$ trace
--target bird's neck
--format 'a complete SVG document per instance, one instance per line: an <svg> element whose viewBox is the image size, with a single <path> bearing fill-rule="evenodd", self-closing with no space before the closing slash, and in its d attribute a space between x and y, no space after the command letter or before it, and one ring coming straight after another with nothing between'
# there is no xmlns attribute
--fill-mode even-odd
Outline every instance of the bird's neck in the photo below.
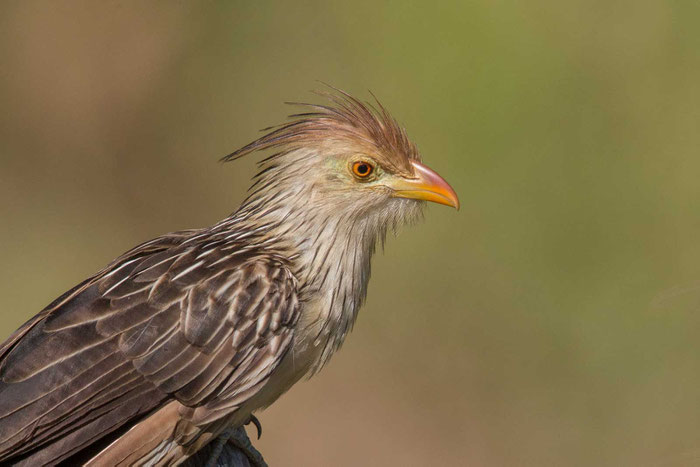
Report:
<svg viewBox="0 0 700 467"><path fill-rule="evenodd" d="M318 347L318 357L310 371L318 371L341 345L353 326L357 313L365 298L370 274L370 263L378 235L371 218L342 216L322 204L310 200L310 194L300 190L257 197L252 195L229 220L230 227L242 232L255 231L255 242L287 258L298 281L301 301L308 304L308 313L300 321L305 339L310 346ZM299 212L299 206L304 206L303 212Z"/></svg>

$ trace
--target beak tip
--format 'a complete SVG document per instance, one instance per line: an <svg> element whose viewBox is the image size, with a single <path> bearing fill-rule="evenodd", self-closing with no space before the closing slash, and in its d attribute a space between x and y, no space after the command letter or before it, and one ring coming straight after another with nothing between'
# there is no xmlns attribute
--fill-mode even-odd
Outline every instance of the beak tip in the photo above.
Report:
<svg viewBox="0 0 700 467"><path fill-rule="evenodd" d="M454 208L458 211L460 210L460 202L458 197L456 193L452 187L444 181L445 185L445 191L443 195L446 201L444 204Z"/></svg>
<svg viewBox="0 0 700 467"><path fill-rule="evenodd" d="M449 189L449 196L447 197L450 201L450 205L458 211L460 210L460 202L458 197L456 193L452 187L448 185L447 185Z"/></svg>

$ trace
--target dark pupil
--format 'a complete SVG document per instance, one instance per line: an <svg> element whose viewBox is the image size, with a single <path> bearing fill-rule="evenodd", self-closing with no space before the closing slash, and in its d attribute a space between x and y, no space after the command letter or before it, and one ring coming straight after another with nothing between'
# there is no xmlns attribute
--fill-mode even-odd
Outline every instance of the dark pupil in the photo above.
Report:
<svg viewBox="0 0 700 467"><path fill-rule="evenodd" d="M357 170L358 174L362 175L366 175L369 171L369 166L366 164L361 164L357 166Z"/></svg>

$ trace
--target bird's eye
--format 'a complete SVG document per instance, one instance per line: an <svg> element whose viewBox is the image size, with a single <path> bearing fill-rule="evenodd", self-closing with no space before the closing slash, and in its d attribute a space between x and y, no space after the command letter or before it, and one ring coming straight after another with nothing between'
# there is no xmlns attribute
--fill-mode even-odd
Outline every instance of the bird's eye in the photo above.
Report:
<svg viewBox="0 0 700 467"><path fill-rule="evenodd" d="M362 161L357 161L353 163L352 167L352 171L355 176L361 179L367 179L371 175L374 170L374 166L369 162L360 160Z"/></svg>

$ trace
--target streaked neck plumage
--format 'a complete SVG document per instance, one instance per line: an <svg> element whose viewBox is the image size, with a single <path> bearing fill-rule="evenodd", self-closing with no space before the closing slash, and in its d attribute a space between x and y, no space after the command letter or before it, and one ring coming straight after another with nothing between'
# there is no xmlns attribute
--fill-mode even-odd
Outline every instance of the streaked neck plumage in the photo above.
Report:
<svg viewBox="0 0 700 467"><path fill-rule="evenodd" d="M292 270L299 283L299 292L302 303L313 298L317 314L302 321L306 326L306 337L310 345L322 347L317 361L309 371L317 372L341 345L354 323L357 313L365 298L370 274L370 262L378 239L383 239L386 230L385 223L377 214L360 206L355 210L346 202L342 205L336 204L337 199L320 190L312 177L306 177L299 171L308 170L310 160L317 157L313 153L299 151L284 155L283 159L271 161L264 165L254 184L250 195L233 215L222 223L227 229L242 232L255 232L254 242L287 259ZM306 178L308 183L297 183Z"/></svg>

